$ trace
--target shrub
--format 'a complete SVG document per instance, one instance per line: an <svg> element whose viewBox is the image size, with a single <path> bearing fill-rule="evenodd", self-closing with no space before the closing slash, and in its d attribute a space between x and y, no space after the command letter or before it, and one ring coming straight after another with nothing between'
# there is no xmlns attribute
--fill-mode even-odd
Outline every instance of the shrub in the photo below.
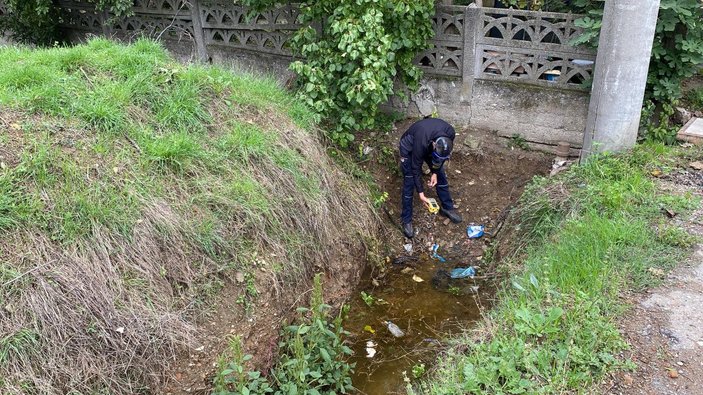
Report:
<svg viewBox="0 0 703 395"><path fill-rule="evenodd" d="M230 344L230 352L219 360L220 372L215 379L216 395L247 394L297 394L346 393L352 390L351 375L354 366L344 360L353 352L343 344L342 337L348 334L341 326L341 314L330 322L329 312L331 306L324 304L322 298L322 287L319 274L314 279L314 286L310 304L311 308L298 308L300 315L299 324L286 327L282 335L283 339L279 344L280 360L266 379L259 371L245 371L245 363L251 359L251 355L244 355L241 346L241 339L234 337Z"/></svg>

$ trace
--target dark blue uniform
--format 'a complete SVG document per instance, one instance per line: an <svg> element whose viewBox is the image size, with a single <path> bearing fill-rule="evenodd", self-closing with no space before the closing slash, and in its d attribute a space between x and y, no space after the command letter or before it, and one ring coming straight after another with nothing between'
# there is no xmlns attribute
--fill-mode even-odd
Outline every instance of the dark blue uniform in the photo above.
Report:
<svg viewBox="0 0 703 395"><path fill-rule="evenodd" d="M451 125L441 119L433 118L427 118L414 123L403 135L400 140L399 148L401 160L401 167L403 175L402 206L401 218L404 225L412 221L412 205L414 192L421 193L425 191L422 181L422 163L427 163L432 173L437 175L436 191L443 209L451 211L454 207L449 190L446 174L443 167L444 161L438 162L433 160L432 154L433 150L432 144L438 137L447 137L453 141L455 137L455 130Z"/></svg>

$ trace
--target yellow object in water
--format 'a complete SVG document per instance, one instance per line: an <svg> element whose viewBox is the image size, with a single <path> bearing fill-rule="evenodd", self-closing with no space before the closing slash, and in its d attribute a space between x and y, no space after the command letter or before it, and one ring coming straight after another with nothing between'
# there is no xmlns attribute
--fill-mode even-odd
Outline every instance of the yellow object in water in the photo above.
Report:
<svg viewBox="0 0 703 395"><path fill-rule="evenodd" d="M428 201L428 209L430 213L434 214L438 213L440 208L438 204L434 198L429 198Z"/></svg>

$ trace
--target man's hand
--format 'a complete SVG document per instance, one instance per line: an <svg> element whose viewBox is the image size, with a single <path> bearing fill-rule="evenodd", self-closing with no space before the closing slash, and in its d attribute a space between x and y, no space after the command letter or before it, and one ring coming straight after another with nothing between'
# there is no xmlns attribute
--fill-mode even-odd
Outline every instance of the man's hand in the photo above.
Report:
<svg viewBox="0 0 703 395"><path fill-rule="evenodd" d="M428 181L427 185L430 187L435 187L437 184L437 174L432 174L429 181Z"/></svg>
<svg viewBox="0 0 703 395"><path fill-rule="evenodd" d="M424 205L428 206L429 204L428 197L427 199L423 191L422 193L419 193L419 197L421 201L422 201Z"/></svg>

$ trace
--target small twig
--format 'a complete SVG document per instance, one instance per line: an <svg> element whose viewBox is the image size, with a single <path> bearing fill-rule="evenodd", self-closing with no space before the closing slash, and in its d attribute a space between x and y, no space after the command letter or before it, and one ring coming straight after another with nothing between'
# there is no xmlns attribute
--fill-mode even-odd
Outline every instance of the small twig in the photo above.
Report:
<svg viewBox="0 0 703 395"><path fill-rule="evenodd" d="M142 152L141 148L140 148L136 142L127 135L125 134L124 136L127 141L134 147L137 152L141 154Z"/></svg>
<svg viewBox="0 0 703 395"><path fill-rule="evenodd" d="M175 14L169 25L167 26L157 35L156 40L161 40L162 35L167 31L172 28L174 27L176 19L177 19L182 9L186 6L187 2L183 2ZM189 37L190 36L190 32L186 29L181 29L187 33Z"/></svg>
<svg viewBox="0 0 703 395"><path fill-rule="evenodd" d="M309 289L298 296L298 297L292 305L291 304L290 310L293 310L298 303L299 303L301 298L305 295L311 292L312 290L313 289Z"/></svg>
<svg viewBox="0 0 703 395"><path fill-rule="evenodd" d="M79 69L83 74L85 77L87 81L90 85L91 87L95 88L95 87L92 81L88 75L87 74L85 70L81 67L79 67Z"/></svg>
<svg viewBox="0 0 703 395"><path fill-rule="evenodd" d="M42 265L37 266L25 272L3 284L3 287L6 287L25 276L37 270L54 262L56 261L54 260L55 261L48 262Z"/></svg>

